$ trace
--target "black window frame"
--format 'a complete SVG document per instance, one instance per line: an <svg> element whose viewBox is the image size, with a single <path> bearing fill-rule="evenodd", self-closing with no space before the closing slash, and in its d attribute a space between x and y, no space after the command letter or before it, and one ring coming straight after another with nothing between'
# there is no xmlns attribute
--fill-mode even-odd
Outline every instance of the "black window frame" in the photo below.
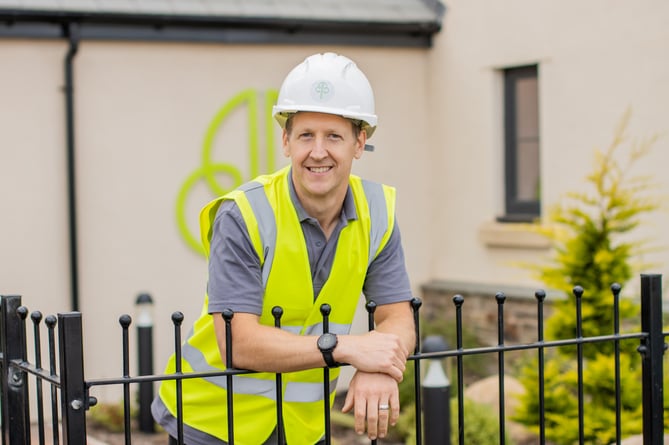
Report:
<svg viewBox="0 0 669 445"><path fill-rule="evenodd" d="M503 69L504 81L504 156L505 214L496 219L501 222L533 222L541 215L541 207L540 196L535 200L517 200L518 193L517 150L519 138L516 131L517 127L518 107L516 100L516 88L519 80L529 78L538 78L538 64ZM540 144L540 135L538 134L536 143Z"/></svg>

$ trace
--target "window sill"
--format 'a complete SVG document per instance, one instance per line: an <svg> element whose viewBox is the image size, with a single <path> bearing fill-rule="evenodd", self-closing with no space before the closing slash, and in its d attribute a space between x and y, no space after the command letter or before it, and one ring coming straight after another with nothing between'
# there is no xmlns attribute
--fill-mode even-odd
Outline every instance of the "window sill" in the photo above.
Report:
<svg viewBox="0 0 669 445"><path fill-rule="evenodd" d="M496 248L535 249L541 250L549 249L551 245L549 239L542 235L534 232L529 229L527 223L507 223L489 222L483 224L479 229L479 238L487 247Z"/></svg>

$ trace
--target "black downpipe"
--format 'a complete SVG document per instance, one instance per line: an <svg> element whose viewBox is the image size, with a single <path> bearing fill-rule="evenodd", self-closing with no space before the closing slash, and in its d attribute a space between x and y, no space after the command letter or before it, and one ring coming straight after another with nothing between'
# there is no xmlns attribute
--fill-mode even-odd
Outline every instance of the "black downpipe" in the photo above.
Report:
<svg viewBox="0 0 669 445"><path fill-rule="evenodd" d="M67 153L67 180L68 202L69 226L70 254L71 284L71 311L79 311L79 294L78 261L77 225L76 210L76 180L75 157L74 112L73 60L78 50L80 37L78 24L69 22L64 30L69 41L69 47L65 59L65 84L64 88L66 105L66 131Z"/></svg>

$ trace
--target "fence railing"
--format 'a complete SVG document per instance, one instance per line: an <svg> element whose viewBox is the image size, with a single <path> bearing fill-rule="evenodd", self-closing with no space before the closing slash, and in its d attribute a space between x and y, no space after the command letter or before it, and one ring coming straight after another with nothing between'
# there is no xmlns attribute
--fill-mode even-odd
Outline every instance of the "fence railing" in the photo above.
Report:
<svg viewBox="0 0 669 445"><path fill-rule="evenodd" d="M233 376L252 372L233 368L217 372L182 373L178 367L176 373L131 376L130 369L128 328L131 324L130 316L124 315L119 318L123 334L123 376L107 379L89 379L84 374L82 314L77 312L61 313L44 318L48 348L48 365L42 365L42 315L38 310L31 313L22 304L20 295L0 296L0 349L2 436L2 444L31 444L31 400L35 403L37 438L40 444L46 443L47 418L50 419L50 439L53 444L86 444L86 411L97 402L91 391L94 386L119 385L123 388L125 443L132 444L130 405L132 398L130 392L131 386L172 379L179 389L183 379L224 376L228 379L229 395L233 393ZM415 367L414 394L416 402L416 441L433 445L423 436L423 424L449 411L449 407L438 413L434 403L422 403L421 361L455 357L457 367L458 441L463 445L466 418L464 406L464 356L496 353L499 379L499 443L504 445L506 418L504 404L506 393L504 385L505 353L520 350L535 350L538 358L539 430L539 444L545 444L544 368L546 348L576 346L575 360L578 368L578 411L579 443L584 443L585 424L583 386L584 344L609 342L614 345L614 370L617 425L616 443L621 443L621 397L620 340L638 340L642 366L643 445L660 445L664 443L663 357L665 348L663 322L661 275L641 275L641 332L620 333L618 304L621 286L612 286L614 322L611 336L582 337L582 288L574 288L577 335L574 339L551 341L544 340L543 307L545 293L537 290L537 342L525 344L504 344L504 293L497 294L498 314L498 344L490 347L464 348L462 318L464 298L458 295L453 298L456 309L456 347L450 350L431 352L422 351L420 341L409 359ZM331 442L331 429L328 403L330 390L328 371L324 368L324 401L326 444ZM175 351L179 354L183 316L176 312L173 316ZM27 328L29 315L32 322L34 345L34 363L28 362ZM417 334L420 334L419 299L412 301ZM374 328L374 304L367 304L369 330ZM277 417L281 426L281 393L277 390ZM183 425L178 414L179 433L178 442L183 443ZM234 445L234 429L229 427L228 443ZM232 364L233 352L229 343L227 363ZM229 330L231 312L224 315ZM280 323L280 310L276 309L276 324ZM277 373L277 387L281 389L281 375ZM232 397L227 398L228 408L232 406ZM28 388L35 388L32 400ZM226 420L234 426L234 417ZM234 410L228 409L229 417Z"/></svg>

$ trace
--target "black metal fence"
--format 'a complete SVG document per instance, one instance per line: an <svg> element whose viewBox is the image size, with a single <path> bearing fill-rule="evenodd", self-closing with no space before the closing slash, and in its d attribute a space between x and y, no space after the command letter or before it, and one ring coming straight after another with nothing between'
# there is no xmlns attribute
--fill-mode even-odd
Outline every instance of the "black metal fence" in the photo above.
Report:
<svg viewBox="0 0 669 445"><path fill-rule="evenodd" d="M226 358L230 369L218 372L196 373L182 373L179 367L174 374L130 376L130 367L128 330L132 320L127 314L119 318L123 334L122 376L110 379L89 379L84 374L82 315L77 311L44 317L48 348L48 365L42 365L42 314L37 311L30 313L21 301L21 296L0 296L0 323L2 444L31 444L31 399L35 405L37 432L39 444L45 443L48 429L51 444L86 444L86 411L97 402L90 392L94 386L121 385L123 389L125 444L132 444L130 407L131 403L130 385L151 384L156 381L173 380L179 389L183 379L201 377L226 376L230 395L234 392L232 376L251 372L233 368L231 344ZM467 419L464 410L464 375L463 358L468 355L496 354L498 359L499 389L499 444L505 444L504 376L505 352L521 350L536 350L539 366L538 388L540 412L539 443L545 444L544 380L543 375L545 349L554 347L575 346L576 352L574 359L578 365L579 443L584 443L583 357L582 348L585 344L606 342L615 344L615 395L617 402L617 443L621 443L620 418L620 341L634 339L639 341L638 350L642 357L643 445L660 445L664 443L663 380L663 356L665 348L663 326L661 275L641 275L641 332L620 333L618 305L620 286L612 286L614 321L611 336L582 337L581 299L582 289L575 287L576 304L575 311L577 334L572 340L544 341L544 293L537 290L537 342L509 345L504 342L504 294L497 294L498 314L498 345L490 347L462 348L462 315L463 297L455 295L457 344L451 351L423 352L419 341L410 359L415 367L414 394L416 401L416 442L434 445L424 438L423 427L436 414L426 411L427 404L422 402L421 361L428 359L455 358L457 367L458 435L460 444L464 445L464 426ZM324 401L326 443L330 444L329 387L328 370L324 369ZM182 316L177 313L173 314L175 351L180 352ZM27 328L29 315L32 322L34 345L34 363L28 362ZM417 335L420 331L419 320L420 299L412 301ZM374 304L368 306L370 330L374 327ZM277 415L281 426L281 393L277 392ZM183 425L179 421L179 440L182 444ZM230 428L229 444L234 444L234 430ZM224 314L228 328L232 314ZM282 380L279 373L277 379L279 389ZM234 425L234 419L228 418L229 425ZM281 319L277 309L277 325ZM29 386L35 393L29 395ZM226 402L232 405L232 396ZM327 313L323 324L327 326Z"/></svg>

